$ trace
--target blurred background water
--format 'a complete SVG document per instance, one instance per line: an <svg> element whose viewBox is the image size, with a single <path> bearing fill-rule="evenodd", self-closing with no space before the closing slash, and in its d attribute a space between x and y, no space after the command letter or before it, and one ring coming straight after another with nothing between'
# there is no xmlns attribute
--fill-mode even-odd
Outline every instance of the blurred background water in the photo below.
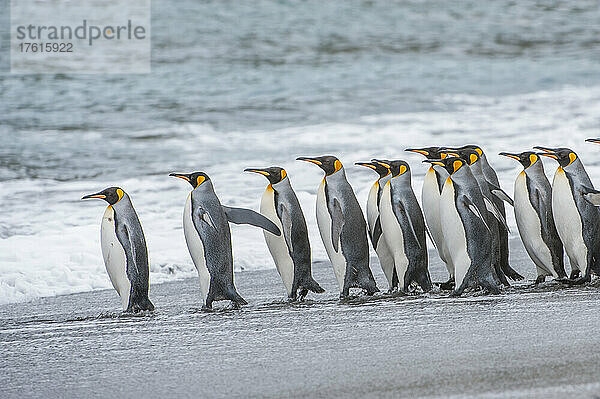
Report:
<svg viewBox="0 0 600 399"><path fill-rule="evenodd" d="M512 182L519 169L515 162L494 156L499 150L520 151L535 145L567 145L579 152L594 179L600 172L600 147L583 144L583 138L600 135L600 7L598 1L461 1L348 1L344 2L261 0L252 2L175 0L152 3L152 73L145 75L0 75L0 303L109 287L99 248L99 224L104 204L79 201L81 195L119 184L132 196L148 240L153 283L194 275L181 230L181 212L189 187L166 176L169 172L202 170L210 174L223 203L257 208L267 180L241 172L245 167L286 166L308 218L315 260L326 259L314 218L314 198L322 174L317 168L293 161L299 155L337 154L346 165L348 176L363 204L374 175L352 164L376 156L407 159L413 166L415 190L419 191L424 170L419 157L402 152L405 147L480 143L499 172L504 188L512 193ZM274 268L260 232L253 228L233 226L235 270ZM556 166L547 162L549 176Z"/></svg>

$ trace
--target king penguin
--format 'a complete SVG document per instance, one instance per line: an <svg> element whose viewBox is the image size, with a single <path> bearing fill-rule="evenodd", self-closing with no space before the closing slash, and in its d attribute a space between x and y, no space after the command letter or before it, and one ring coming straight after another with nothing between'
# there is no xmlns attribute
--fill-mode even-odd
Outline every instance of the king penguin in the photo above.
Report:
<svg viewBox="0 0 600 399"><path fill-rule="evenodd" d="M123 310L127 312L135 312L147 310L151 311L155 309L148 296L149 286L149 271L148 254L144 234L139 219L128 194L118 187L111 187L97 193L84 196L82 199L88 199L95 198L104 200L109 204L103 216L101 226L101 245L105 266L112 284L115 289L120 296Z"/></svg>
<svg viewBox="0 0 600 399"><path fill-rule="evenodd" d="M296 159L316 164L326 173L318 190L316 204L317 222L322 240L333 267L338 284L341 298L349 297L349 288L360 288L366 291L367 295L371 295L379 291L369 266L369 250L367 238L367 229L364 216L350 184L346 178L345 171L339 159L334 156L322 156L318 157L300 157Z"/></svg>
<svg viewBox="0 0 600 399"><path fill-rule="evenodd" d="M516 281L524 279L523 277L512 268L509 263L509 246L508 237L509 233L505 226L500 225L500 245L501 267L505 275L509 278ZM471 149L477 152L480 158L482 171L487 181L493 185L493 186L500 187L499 180L495 171L489 163L486 156L481 147L474 145L467 145L457 148L450 149L456 151ZM504 218L507 217L503 200L493 196L492 200L501 213Z"/></svg>
<svg viewBox="0 0 600 399"><path fill-rule="evenodd" d="M446 266L447 270L449 274L449 278L447 282L440 284L441 289L449 290L454 288L454 266L452 263L451 257L444 243L441 221L440 220L440 199L443 186L445 181L449 175L445 168L438 165L431 164L424 178L422 190L422 204L424 216L426 223L439 256ZM420 154L431 160L437 160L445 158L446 154L442 152L440 147L427 147L425 148L409 148L404 151L412 152Z"/></svg>
<svg viewBox="0 0 600 399"><path fill-rule="evenodd" d="M389 161L373 160L390 170L391 177L384 187L381 199L381 224L386 242L393 255L395 268L399 282L399 288L403 293L408 293L410 285L414 282L420 286L425 293L431 291L432 285L428 269L428 254L426 240L426 227L422 212L412 188L410 167L405 161L399 160Z"/></svg>
<svg viewBox="0 0 600 399"><path fill-rule="evenodd" d="M372 245L376 252L381 266L388 283L389 288L389 292L398 287L398 278L394 264L394 260L393 255L387 244L383 234L380 217L380 206L383 189L390 178L391 174L388 168L376 162L357 162L356 165L367 167L374 170L379 176L370 189L367 204L367 218L368 230Z"/></svg>
<svg viewBox="0 0 600 399"><path fill-rule="evenodd" d="M542 283L547 276L563 279L567 277L564 268L564 259L563 246L556 228L552 211L552 189L545 173L543 164L536 153L529 151L517 154L505 152L499 154L519 161L524 169L517 177L514 186L514 211L518 229L526 251L536 266L537 272L536 284Z"/></svg>
<svg viewBox="0 0 600 399"><path fill-rule="evenodd" d="M456 287L450 296L460 296L466 288L479 286L494 294L499 293L498 279L492 266L492 239L491 232L486 219L487 210L482 193L475 178L463 159L456 157L447 157L442 160L424 160L426 162L445 167L450 175L446 180L444 184L440 201L440 218L442 225L445 244L448 250L455 268L455 277Z"/></svg>
<svg viewBox="0 0 600 399"><path fill-rule="evenodd" d="M266 229L276 235L281 234L276 225L265 217L251 210L222 206L215 192L210 178L204 172L196 172L188 174L171 172L170 176L177 177L189 182L193 188L186 201L183 216L183 225L186 242L191 256L198 273L200 281L200 289L204 300L203 309L211 309L213 301L224 300L230 300L235 307L248 304L237 292L234 284L233 267L233 260L230 228L228 222L240 224L249 224Z"/></svg>
<svg viewBox="0 0 600 399"><path fill-rule="evenodd" d="M513 200L500 188L494 185L487 180L483 172L481 159L477 151L470 149L457 150L457 155L461 157L467 163L481 190L487 210L492 215L488 218L488 222L492 235L492 249L493 253L492 264L501 283L507 287L510 286L506 275L501 266L502 261L501 250L501 235L503 229L508 231L509 229L504 216L497 207L494 201L495 198L500 198L512 205L514 204ZM511 269L509 274L522 279L522 276L508 266L507 267Z"/></svg>
<svg viewBox="0 0 600 399"><path fill-rule="evenodd" d="M558 160L559 166L554 176L552 188L552 209L558 233L571 264L571 283L580 284L590 281L592 268L598 274L600 255L600 213L597 207L592 204L586 196L596 192L590 179L578 155L569 148L559 148L555 149L539 146L535 148L546 152L538 154Z"/></svg>
<svg viewBox="0 0 600 399"><path fill-rule="evenodd" d="M260 174L266 177L270 183L267 187L261 201L261 213L275 224L283 234L277 236L268 231L264 230L264 236L268 247L276 266L285 286L290 300L304 300L309 290L318 293L323 293L324 289L313 279L311 272L311 251L306 221L298 199L292 187L286 171L279 167L271 167L266 169L252 168L245 169L245 171Z"/></svg>

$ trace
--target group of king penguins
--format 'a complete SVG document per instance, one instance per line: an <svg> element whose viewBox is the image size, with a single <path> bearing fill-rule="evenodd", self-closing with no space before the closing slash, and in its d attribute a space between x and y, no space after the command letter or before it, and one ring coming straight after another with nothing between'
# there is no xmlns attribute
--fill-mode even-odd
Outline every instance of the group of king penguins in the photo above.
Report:
<svg viewBox="0 0 600 399"><path fill-rule="evenodd" d="M302 157L296 159L318 165L326 173L317 191L316 208L317 225L337 281L341 298L349 297L351 288L358 288L370 296L379 291L369 265L369 237L388 283L389 291L402 294L431 291L433 287L429 272L426 236L430 238L448 271L449 280L438 285L443 290L451 290L451 296L459 296L467 289L479 289L495 295L512 280L524 279L509 264L508 229L504 201L513 206L518 229L526 250L537 268L537 285L550 276L567 286L590 282L592 272L600 275L600 191L596 191L578 155L568 148L533 147L536 151L499 154L519 161L524 168L515 181L514 200L500 188L497 176L479 145L467 145L459 148L438 147L410 148L405 151L421 154L430 165L423 182L421 206L412 188L410 166L406 161L378 159L355 163L379 174L368 195L366 220L340 160L334 156ZM234 285L232 247L229 223L248 224L263 229L265 241L285 286L289 300L303 300L309 292L322 293L324 289L312 278L310 245L305 217L286 171L279 167L250 168L245 171L263 175L269 182L261 201L260 212L221 205L209 176L202 172L169 174L188 182L193 187L184 205L183 228L188 249L199 276L204 309L211 309L214 301L230 300L235 308L247 304ZM148 252L142 227L128 194L119 187L111 187L81 199L98 198L109 203L101 222L101 244L104 261L111 282L121 299L123 310L129 312L155 310L148 296L149 284ZM540 156L555 159L559 164L551 186L546 176ZM570 261L571 272L568 278L564 268L563 247ZM585 140L600 144L600 139Z"/></svg>

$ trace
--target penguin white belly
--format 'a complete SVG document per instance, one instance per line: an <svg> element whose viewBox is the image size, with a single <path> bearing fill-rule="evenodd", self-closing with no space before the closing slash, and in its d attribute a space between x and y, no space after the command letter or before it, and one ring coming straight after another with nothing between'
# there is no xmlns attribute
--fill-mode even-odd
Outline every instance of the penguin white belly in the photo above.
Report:
<svg viewBox="0 0 600 399"><path fill-rule="evenodd" d="M462 220L456 206L454 188L453 184L449 178L445 184L440 199L440 218L445 244L455 269L455 282L457 289L461 285L466 274L471 264L471 260L468 254L466 235Z"/></svg>
<svg viewBox="0 0 600 399"><path fill-rule="evenodd" d="M394 265L393 256L385 240L383 232L382 231L375 249L381 266L390 288L392 288ZM377 182L372 186L367 203L367 219L371 235L373 236L377 219L380 214L377 203L377 199L379 188L379 182Z"/></svg>
<svg viewBox="0 0 600 399"><path fill-rule="evenodd" d="M439 256L445 264L450 275L454 276L454 269L444 242L440 216L440 201L441 195L439 191L436 173L431 167L425 177L422 192L422 200L424 217L427 225L438 251Z"/></svg>
<svg viewBox="0 0 600 399"><path fill-rule="evenodd" d="M401 227L393 211L391 197L390 182L384 188L380 204L381 213L380 217L382 228L386 242L393 255L394 262L399 281L400 289L404 289L405 276L409 262L405 252L403 232Z"/></svg>
<svg viewBox="0 0 600 399"><path fill-rule="evenodd" d="M545 276L551 275L557 278L558 276L552 265L552 258L550 250L543 240L541 232L541 223L538 214L531 203L526 181L526 175L522 171L516 179L514 190L514 208L517 225L522 241L528 254L535 264L537 269L538 276L544 275Z"/></svg>
<svg viewBox="0 0 600 399"><path fill-rule="evenodd" d="M204 254L204 247L201 238L194 225L192 218L192 209L191 192L185 203L183 218L183 226L186 243L194 264L198 272L200 283L200 290L205 304L209 292L211 276L206 265L206 260Z"/></svg>
<svg viewBox="0 0 600 399"><path fill-rule="evenodd" d="M127 276L126 266L127 267L125 251L120 242L116 234L115 223L114 210L112 206L108 206L103 216L101 226L101 242L102 252L106 269L112 284L119 295L121 299L123 310L127 310L131 287L131 283Z"/></svg>
<svg viewBox="0 0 600 399"><path fill-rule="evenodd" d="M262 198L260 210L262 214L270 220L279 228L282 233L279 237L263 229L264 236L267 246L274 260L277 270L281 277L287 291L288 296L292 294L292 290L294 277L294 263L285 239L285 233L280 219L277 214L275 206L275 198L273 189L269 184Z"/></svg>
<svg viewBox="0 0 600 399"><path fill-rule="evenodd" d="M559 168L556 173L554 179L552 193L552 205L555 222L559 236L563 244L569 258L572 269L578 269L585 275L587 264L587 248L584 242L582 232L582 224L581 217L575 203L567 176L563 170Z"/></svg>
<svg viewBox="0 0 600 399"><path fill-rule="evenodd" d="M338 243L338 251L337 253L333 247L331 233L332 220L328 210L325 192L325 180L323 180L318 190L317 195L316 206L317 222L322 240L329 258L332 264L339 287L341 293L343 289L346 271L346 260L342 253L341 242Z"/></svg>

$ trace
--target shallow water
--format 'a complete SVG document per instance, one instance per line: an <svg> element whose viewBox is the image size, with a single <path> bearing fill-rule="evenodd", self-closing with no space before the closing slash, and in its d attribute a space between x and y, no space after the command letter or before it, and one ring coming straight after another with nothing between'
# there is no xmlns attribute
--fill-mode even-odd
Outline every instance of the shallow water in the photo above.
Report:
<svg viewBox="0 0 600 399"><path fill-rule="evenodd" d="M159 282L195 276L181 229L181 214L190 186L167 176L169 172L203 170L209 174L223 203L256 209L267 181L260 176L242 173L246 167L285 166L306 215L315 260L326 260L314 217L315 193L323 174L315 166L293 161L300 155L338 154L363 207L375 175L352 163L373 158L405 158L411 165L415 190L420 191L425 168L419 155L404 153L406 147L481 143L508 193L520 168L517 162L494 155L501 151L520 151L538 145L574 147L595 180L600 173L600 147L582 142L600 131L599 7L597 0L545 3L536 0L452 3L440 0L379 2L356 0L342 2L262 0L240 5L222 1L168 0L152 2L152 73L148 75L0 75L0 277L0 304L41 297L109 288L100 252L99 227L104 203L79 201L82 195L118 184L131 195L148 241L152 282ZM246 227L232 226L236 271L275 268L259 230ZM557 163L547 161L547 171L551 176ZM507 219L517 233L511 211Z"/></svg>
<svg viewBox="0 0 600 399"><path fill-rule="evenodd" d="M32 302L0 306L0 394L3 398L22 397L213 397L521 397L558 398L569 396L592 398L600 392L598 337L600 294L597 286L566 288L550 282L533 289L530 282L521 283L497 296L470 295L454 300L439 292L423 296L358 298L342 303L337 298L335 282L329 264L317 264L313 274L328 293L318 296L311 294L305 303L286 303L283 286L275 270L241 272L236 275L238 289L250 304L240 310L232 310L222 301L215 312L201 312L196 278L151 286L151 298L158 309L151 315L121 315L117 310L120 304L114 291L108 290L39 299ZM532 267L517 247L513 255L517 269L532 278ZM440 282L445 275L438 261L432 264L432 278ZM374 266L379 286L384 287L383 274Z"/></svg>

